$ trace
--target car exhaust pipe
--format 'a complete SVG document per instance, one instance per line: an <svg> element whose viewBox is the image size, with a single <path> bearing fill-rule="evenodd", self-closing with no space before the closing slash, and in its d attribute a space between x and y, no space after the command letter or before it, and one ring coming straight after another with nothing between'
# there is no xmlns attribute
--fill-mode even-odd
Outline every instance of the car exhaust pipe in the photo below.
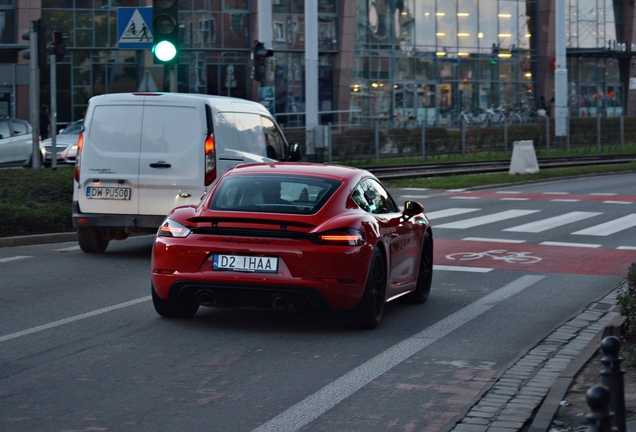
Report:
<svg viewBox="0 0 636 432"><path fill-rule="evenodd" d="M280 294L275 294L272 298L271 305L272 303L272 308L276 310L284 310L289 309L293 306L292 305L291 301L289 300L287 296Z"/></svg>
<svg viewBox="0 0 636 432"><path fill-rule="evenodd" d="M205 306L211 306L215 304L216 304L216 300L212 292L208 290L199 290L196 294L196 300L200 305Z"/></svg>

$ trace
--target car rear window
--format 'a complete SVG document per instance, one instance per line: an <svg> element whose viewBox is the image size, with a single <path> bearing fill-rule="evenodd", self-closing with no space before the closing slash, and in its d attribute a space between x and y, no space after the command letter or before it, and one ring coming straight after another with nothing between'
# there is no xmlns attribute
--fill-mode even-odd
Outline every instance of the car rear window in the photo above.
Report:
<svg viewBox="0 0 636 432"><path fill-rule="evenodd" d="M339 181L303 176L271 176L242 175L224 177L215 192L210 204L210 210L252 212L263 212L287 214L312 214L317 212L341 185Z"/></svg>

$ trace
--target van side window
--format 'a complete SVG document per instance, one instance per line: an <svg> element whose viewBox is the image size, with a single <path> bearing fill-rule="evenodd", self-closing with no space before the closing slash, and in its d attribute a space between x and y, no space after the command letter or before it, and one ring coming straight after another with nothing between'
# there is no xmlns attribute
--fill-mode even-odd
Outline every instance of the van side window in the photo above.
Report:
<svg viewBox="0 0 636 432"><path fill-rule="evenodd" d="M261 130L261 126L260 115L256 114L235 112L234 114L238 131L240 145L240 149L245 152L261 156L266 156L266 145L265 138Z"/></svg>
<svg viewBox="0 0 636 432"><path fill-rule="evenodd" d="M272 120L266 117L261 117L261 122L267 145L267 157L272 159L281 160L285 160L285 142L280 132Z"/></svg>

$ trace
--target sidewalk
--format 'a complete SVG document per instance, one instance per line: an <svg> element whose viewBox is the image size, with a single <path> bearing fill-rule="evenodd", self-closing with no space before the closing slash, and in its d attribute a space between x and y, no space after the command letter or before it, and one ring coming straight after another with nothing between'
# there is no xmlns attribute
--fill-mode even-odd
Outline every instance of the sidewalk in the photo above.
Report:
<svg viewBox="0 0 636 432"><path fill-rule="evenodd" d="M603 338L617 333L620 318L619 309L616 305L616 289L604 298L591 305L577 316L557 329L520 359L500 377L452 430L454 432L517 432L521 430L531 432L564 432L552 427L552 421L573 379L577 373L600 347ZM630 421L627 426L628 432L636 432L636 421Z"/></svg>

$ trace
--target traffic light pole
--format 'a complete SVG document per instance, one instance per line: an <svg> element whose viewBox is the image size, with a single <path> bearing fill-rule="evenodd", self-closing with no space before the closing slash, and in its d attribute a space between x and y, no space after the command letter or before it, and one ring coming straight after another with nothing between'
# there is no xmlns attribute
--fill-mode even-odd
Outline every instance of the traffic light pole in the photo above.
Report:
<svg viewBox="0 0 636 432"><path fill-rule="evenodd" d="M29 67L30 75L29 102L30 100L30 121L32 128L32 146L33 156L31 159L31 164L32 168L36 169L41 167L40 158L35 156L40 154L39 143L40 132L39 127L39 100L38 65L38 44L37 21L31 21L29 38L30 48L30 63Z"/></svg>
<svg viewBox="0 0 636 432"><path fill-rule="evenodd" d="M177 93L177 66L174 64L170 64L169 67L169 92Z"/></svg>
<svg viewBox="0 0 636 432"><path fill-rule="evenodd" d="M51 141L52 142L51 159L51 169L56 171L57 165L56 136L57 136L57 109L56 86L56 56L54 51L50 56L50 88L51 86L50 94L51 98L50 115Z"/></svg>

